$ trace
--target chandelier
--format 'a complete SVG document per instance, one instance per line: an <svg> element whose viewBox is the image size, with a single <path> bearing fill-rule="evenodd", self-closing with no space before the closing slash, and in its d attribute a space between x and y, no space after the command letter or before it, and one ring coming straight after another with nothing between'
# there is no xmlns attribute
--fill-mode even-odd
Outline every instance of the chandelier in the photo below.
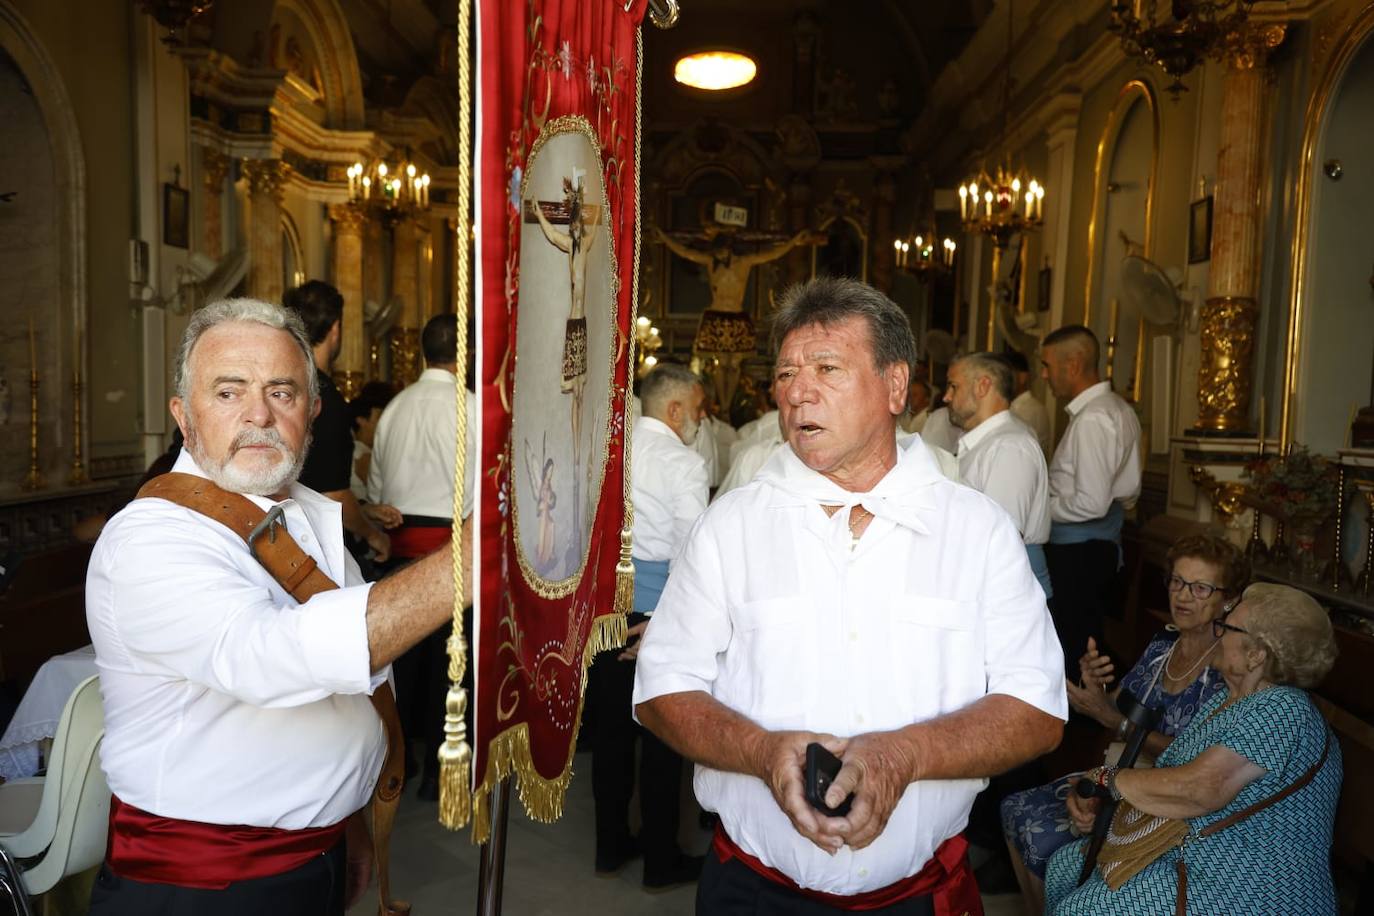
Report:
<svg viewBox="0 0 1374 916"><path fill-rule="evenodd" d="M1219 55L1226 39L1244 24L1254 0L1171 0L1161 12L1159 0L1133 0L1129 3L1117 1L1112 8L1108 30L1118 34L1127 55L1158 66L1175 80L1166 90L1176 99L1186 89L1180 78L1192 70L1206 57Z"/></svg>
<svg viewBox="0 0 1374 916"><path fill-rule="evenodd" d="M182 43L191 20L210 9L214 0L140 0L139 4L143 11L153 17L157 23L168 30L168 35L163 39L166 44L175 46Z"/></svg>
<svg viewBox="0 0 1374 916"><path fill-rule="evenodd" d="M961 219L965 232L989 236L1000 252L1015 234L1039 228L1043 221L1044 185L1023 167L1014 167L1009 149L991 174L983 168L958 188ZM1014 29L1013 3L1008 0L1008 22L1006 59L1004 69L1002 141L1008 142L1011 99L1011 67Z"/></svg>
<svg viewBox="0 0 1374 916"><path fill-rule="evenodd" d="M650 372L659 362L655 352L662 347L662 340L658 328L652 325L651 319L646 316L639 316L636 320L635 329L637 360L636 378L642 378Z"/></svg>
<svg viewBox="0 0 1374 916"><path fill-rule="evenodd" d="M430 205L430 190L431 179L428 173L422 173L406 154L391 163L377 158L366 165L360 161L347 168L350 201L356 204L377 207L384 210L407 211L428 209Z"/></svg>
<svg viewBox="0 0 1374 916"><path fill-rule="evenodd" d="M923 281L932 281L949 272L953 265L957 245L952 239L947 237L939 241L933 232L928 235L917 234L911 240L899 239L894 242L896 266L900 269L913 274Z"/></svg>

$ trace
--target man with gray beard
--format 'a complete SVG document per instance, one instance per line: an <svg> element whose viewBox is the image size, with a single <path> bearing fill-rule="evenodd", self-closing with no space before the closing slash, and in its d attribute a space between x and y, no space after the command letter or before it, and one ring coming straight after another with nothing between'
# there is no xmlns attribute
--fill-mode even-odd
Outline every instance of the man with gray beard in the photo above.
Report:
<svg viewBox="0 0 1374 916"><path fill-rule="evenodd" d="M452 618L452 551L442 549L382 583L365 584L343 544L340 505L297 483L319 402L310 348L298 319L267 303L239 298L213 304L194 314L181 344L170 408L187 442L171 474L156 479L106 526L89 561L86 614L100 672L105 718L102 764L113 794L108 854L92 894L92 914L341 914L370 883L372 847L362 810L373 793L387 750L386 734L369 695L389 696L389 665L399 654ZM294 551L289 575L266 567L285 545ZM470 530L464 530L461 549L466 566L470 556ZM252 537L239 520L263 517Z"/></svg>

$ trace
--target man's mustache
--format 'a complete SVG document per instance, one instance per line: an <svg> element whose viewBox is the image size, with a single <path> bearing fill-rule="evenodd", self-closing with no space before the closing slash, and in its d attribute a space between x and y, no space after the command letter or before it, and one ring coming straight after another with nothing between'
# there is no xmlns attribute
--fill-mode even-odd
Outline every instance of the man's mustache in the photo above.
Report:
<svg viewBox="0 0 1374 916"><path fill-rule="evenodd" d="M250 427L239 432L231 442L228 451L229 456L246 447L267 446L273 447L284 453L289 453L289 449L280 435L275 429Z"/></svg>

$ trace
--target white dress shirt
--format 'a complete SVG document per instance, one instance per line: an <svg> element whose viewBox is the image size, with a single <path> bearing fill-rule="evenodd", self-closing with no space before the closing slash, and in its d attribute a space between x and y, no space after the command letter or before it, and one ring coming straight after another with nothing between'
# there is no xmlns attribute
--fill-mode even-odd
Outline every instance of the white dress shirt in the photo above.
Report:
<svg viewBox="0 0 1374 916"><path fill-rule="evenodd" d="M1044 456L1033 431L1012 414L1010 410L1004 410L985 420L973 429L964 433L958 444L958 465L963 482L991 498L1007 510L1026 544L1042 544L1048 541L1050 528L1048 475Z"/></svg>
<svg viewBox="0 0 1374 916"><path fill-rule="evenodd" d="M947 405L930 412L920 431L920 435L926 444L934 446L952 454L956 453L958 441L962 435L962 430L955 426L950 419Z"/></svg>
<svg viewBox="0 0 1374 916"><path fill-rule="evenodd" d="M392 505L404 515L449 518L453 515L457 424L455 374L443 369L426 368L415 382L403 390L386 406L377 424L368 479L368 496L372 502ZM470 390L465 401L467 418L466 463L468 482L463 495L462 518L468 517L473 510L477 476L475 396Z"/></svg>
<svg viewBox="0 0 1374 916"><path fill-rule="evenodd" d="M928 407L915 414L908 411L903 414L899 424L900 428L907 434L920 434L929 418L930 411Z"/></svg>
<svg viewBox="0 0 1374 916"><path fill-rule="evenodd" d="M296 483L282 505L288 532L335 582L349 587L322 593L299 606L252 556L240 536L198 512L161 499L136 499L107 523L90 559L86 593L87 622L95 649L105 710L105 736L100 756L111 790L125 802L157 815L209 823L297 829L334 825L362 807L371 795L385 752L384 727L367 697L390 671L371 675L365 615L369 591L342 542L341 505ZM173 470L204 477L187 451L183 450ZM259 508L270 509L274 500L248 495Z"/></svg>
<svg viewBox="0 0 1374 916"><path fill-rule="evenodd" d="M652 417L640 417L633 426L631 449L631 491L634 510L632 556L640 560L671 561L678 555L692 526L707 506L708 486L706 463L698 453L683 443L675 431L665 423Z"/></svg>
<svg viewBox="0 0 1374 916"><path fill-rule="evenodd" d="M730 461L732 465L748 446L757 442L781 442L781 433L779 428L780 412L775 408L766 412L756 419L739 427L737 439L731 444Z"/></svg>
<svg viewBox="0 0 1374 916"><path fill-rule="evenodd" d="M727 421L712 417L708 418L716 444L719 477L716 484L728 473L732 446L739 438L739 432Z"/></svg>
<svg viewBox="0 0 1374 916"><path fill-rule="evenodd" d="M1010 404L1010 411L1032 430L1045 456L1051 454L1051 435L1049 415L1044 404L1027 389L1017 396Z"/></svg>
<svg viewBox="0 0 1374 916"><path fill-rule="evenodd" d="M943 478L925 446L914 438L898 451L897 464L869 494L850 493L804 466L789 447L782 447L754 481L712 504L695 527L663 593L638 655L634 703L678 692L703 691L769 730L804 729L846 736L898 728L958 710L989 694L1008 694L1063 720L1067 715L1062 651L1022 543L1006 514L984 495ZM717 812L734 843L804 887L845 896L882 887L920 871L939 844L962 829L983 779L929 780L909 785L882 834L869 847L829 855L798 834L761 779L697 766L693 784L704 808ZM853 550L847 522L853 505L862 505L875 516ZM828 518L821 504L843 506Z"/></svg>
<svg viewBox="0 0 1374 916"><path fill-rule="evenodd" d="M702 458L706 465L708 485L711 489L718 486L722 474L720 469L721 465L716 438L711 427L712 418L708 417L702 418L696 435L690 447Z"/></svg>
<svg viewBox="0 0 1374 916"><path fill-rule="evenodd" d="M716 498L751 481L783 443L783 438L775 417L774 422L763 428L766 434L770 429L772 433L747 441L742 438L735 444L743 448L732 449L734 454L729 468L716 491Z"/></svg>
<svg viewBox="0 0 1374 916"><path fill-rule="evenodd" d="M1111 389L1110 382L1103 381L1084 390L1065 407L1071 418L1049 466L1051 518L1059 522L1079 522L1105 517L1113 501L1122 501L1124 509L1133 506L1141 491L1140 424L1133 408Z"/></svg>

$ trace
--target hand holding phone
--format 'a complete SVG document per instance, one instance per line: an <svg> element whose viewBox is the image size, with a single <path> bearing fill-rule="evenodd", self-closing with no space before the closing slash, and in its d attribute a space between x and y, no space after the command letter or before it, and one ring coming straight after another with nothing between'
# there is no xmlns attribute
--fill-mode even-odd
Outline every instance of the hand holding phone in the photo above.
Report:
<svg viewBox="0 0 1374 916"><path fill-rule="evenodd" d="M854 796L852 792L840 804L832 808L826 805L825 798L827 792L842 766L842 761L820 744L812 741L806 748L804 783L804 792L807 802L825 815L833 817L844 817L849 813Z"/></svg>

